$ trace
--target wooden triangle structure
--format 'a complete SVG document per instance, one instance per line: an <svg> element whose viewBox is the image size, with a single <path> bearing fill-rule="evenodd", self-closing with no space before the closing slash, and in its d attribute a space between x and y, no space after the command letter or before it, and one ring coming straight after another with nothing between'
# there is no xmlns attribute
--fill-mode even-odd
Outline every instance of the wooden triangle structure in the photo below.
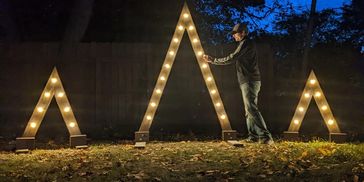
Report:
<svg viewBox="0 0 364 182"><path fill-rule="evenodd" d="M295 113L292 119L288 130L284 134L286 139L295 140L299 140L298 133L304 117L312 99L312 97L315 101L323 118L328 129L330 134L329 137L330 141L334 141L341 142L345 140L346 134L342 133L334 117L331 109L328 103L322 90L315 74L313 70L312 70L307 81L301 97L296 109Z"/></svg>
<svg viewBox="0 0 364 182"><path fill-rule="evenodd" d="M209 65L202 60L202 56L204 53L197 31L187 4L185 3L181 13L172 39L167 53L160 73L153 92L147 109L144 116L139 130L135 134L136 147L145 147L145 142L149 141L149 131L155 114L172 67L175 59L176 54L180 45L181 40L185 31L187 31L190 40L200 68L211 97L218 118L222 129L222 137L224 141L231 140L236 140L236 131L232 129L227 115L224 108L223 103L220 96L213 76L210 69Z"/></svg>
<svg viewBox="0 0 364 182"><path fill-rule="evenodd" d="M82 135L75 117L63 86L57 70L58 69L54 68L42 93L38 102L28 123L22 136L17 138L17 149L22 150L32 148L34 148L34 143L36 134L43 119L54 96L58 105L67 128L70 134L70 146L75 147L86 146L86 135Z"/></svg>

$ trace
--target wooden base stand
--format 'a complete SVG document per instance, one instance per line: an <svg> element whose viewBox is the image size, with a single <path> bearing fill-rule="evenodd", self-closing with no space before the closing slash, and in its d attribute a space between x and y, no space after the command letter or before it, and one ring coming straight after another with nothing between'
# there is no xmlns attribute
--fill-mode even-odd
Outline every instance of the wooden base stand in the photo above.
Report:
<svg viewBox="0 0 364 182"><path fill-rule="evenodd" d="M87 140L86 135L71 135L69 139L70 148L71 147L73 147L78 149L82 148L86 148L88 147L87 144Z"/></svg>
<svg viewBox="0 0 364 182"><path fill-rule="evenodd" d="M35 137L19 137L17 138L16 139L16 153L23 153L30 152L28 151L35 148Z"/></svg>

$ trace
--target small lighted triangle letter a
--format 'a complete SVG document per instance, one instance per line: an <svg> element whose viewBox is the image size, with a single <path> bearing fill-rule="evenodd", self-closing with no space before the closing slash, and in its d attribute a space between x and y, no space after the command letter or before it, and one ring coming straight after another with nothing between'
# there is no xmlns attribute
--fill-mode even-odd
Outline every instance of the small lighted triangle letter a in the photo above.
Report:
<svg viewBox="0 0 364 182"><path fill-rule="evenodd" d="M190 40L199 65L201 71L211 98L218 118L222 129L222 136L223 140L235 140L236 136L236 131L232 129L228 117L226 113L215 82L209 66L209 65L202 60L202 56L204 53L197 31L187 4L185 2L181 13L172 39L167 53L160 73L153 92L147 109L143 118L139 131L135 133L135 137L136 147L145 147L145 142L149 141L149 130L151 125L159 103L169 75L172 67L182 38L186 29Z"/></svg>
<svg viewBox="0 0 364 182"><path fill-rule="evenodd" d="M299 133L299 129L312 99L313 97L317 105L327 127L329 131L329 141L344 142L346 139L346 134L342 133L335 119L327 101L325 97L315 74L313 70L312 70L307 81L294 115L291 121L288 131L284 132L284 137L289 140L299 140L298 133Z"/></svg>
<svg viewBox="0 0 364 182"><path fill-rule="evenodd" d="M82 135L75 117L63 86L57 70L58 69L54 68L35 108L22 136L17 138L16 145L18 151L34 148L34 143L36 134L42 121L49 106L51 102L54 96L60 110L65 123L68 130L70 134L70 145L73 147L86 147L86 135Z"/></svg>

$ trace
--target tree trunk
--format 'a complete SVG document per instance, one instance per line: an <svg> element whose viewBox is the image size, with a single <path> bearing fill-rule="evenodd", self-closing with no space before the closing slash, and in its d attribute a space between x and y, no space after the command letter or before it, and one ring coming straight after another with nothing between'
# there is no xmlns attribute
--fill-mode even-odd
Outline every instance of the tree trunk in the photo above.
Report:
<svg viewBox="0 0 364 182"><path fill-rule="evenodd" d="M73 48L75 45L81 41L87 29L90 20L92 15L93 6L94 0L74 0L74 4L71 13L67 27L66 27L63 39L60 45L59 51L59 55L61 59L65 57Z"/></svg>
<svg viewBox="0 0 364 182"><path fill-rule="evenodd" d="M314 21L316 9L316 1L318 0L312 0L311 7L311 9L309 19L308 26L305 38L303 56L303 58L301 72L301 77L303 80L306 79L308 71L309 63L308 56L312 38L312 35L314 27Z"/></svg>

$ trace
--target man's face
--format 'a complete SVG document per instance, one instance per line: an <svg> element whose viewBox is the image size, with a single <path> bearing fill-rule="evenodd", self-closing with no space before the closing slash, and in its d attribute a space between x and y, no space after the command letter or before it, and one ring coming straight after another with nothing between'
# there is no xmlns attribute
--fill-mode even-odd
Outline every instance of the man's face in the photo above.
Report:
<svg viewBox="0 0 364 182"><path fill-rule="evenodd" d="M246 35L244 31L240 33L237 33L233 34L233 39L234 37L235 41L241 41L245 36Z"/></svg>

